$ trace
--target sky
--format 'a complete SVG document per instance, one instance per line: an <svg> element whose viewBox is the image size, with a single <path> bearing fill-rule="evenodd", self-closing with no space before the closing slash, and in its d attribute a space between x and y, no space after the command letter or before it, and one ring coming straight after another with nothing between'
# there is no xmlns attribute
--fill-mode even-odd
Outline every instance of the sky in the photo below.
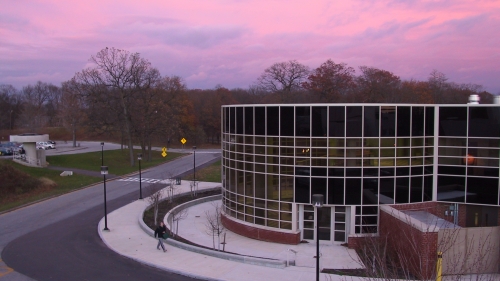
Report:
<svg viewBox="0 0 500 281"><path fill-rule="evenodd" d="M161 0L157 1L103 0L70 1L50 0L0 0L0 84L10 84L19 89L40 81L57 85L72 78L76 73L90 66L89 59L103 48L112 47L138 53L160 71L163 76L181 76L188 88L213 89L217 86L229 88L246 88L255 83L264 70L275 63L296 60L314 70L329 59L337 63L345 63L359 71L359 66L374 67L392 72L403 79L427 80L433 70L445 73L449 82L478 84L491 93L500 95L500 0L357 0L335 1L318 0L308 1L286 0L189 0L179 1Z"/></svg>

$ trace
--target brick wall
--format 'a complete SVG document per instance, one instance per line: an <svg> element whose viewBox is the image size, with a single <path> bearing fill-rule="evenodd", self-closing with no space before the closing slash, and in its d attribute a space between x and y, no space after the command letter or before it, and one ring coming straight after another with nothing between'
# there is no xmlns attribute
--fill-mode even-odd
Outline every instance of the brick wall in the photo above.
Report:
<svg viewBox="0 0 500 281"><path fill-rule="evenodd" d="M387 241L392 257L397 259L407 267L415 276L428 279L434 275L437 255L438 232L423 232L400 220L385 212L380 211L380 226L379 230L380 238Z"/></svg>
<svg viewBox="0 0 500 281"><path fill-rule="evenodd" d="M348 248L353 249L360 249L363 244L364 242L365 244L366 237L361 237L352 236L348 237Z"/></svg>
<svg viewBox="0 0 500 281"><path fill-rule="evenodd" d="M433 202L424 202L422 203L400 204L394 205L390 205L395 209L402 211L407 210L424 210L438 217L453 223L453 216L449 215L445 217L445 211L450 209L451 203ZM464 204L459 204L458 223L459 226L464 227L466 226L466 208ZM500 210L499 212L499 222L500 220Z"/></svg>
<svg viewBox="0 0 500 281"><path fill-rule="evenodd" d="M258 240L277 243L287 244L291 244L296 245L300 243L300 233L289 233L264 229L240 223L229 218L222 214L221 220L223 225L229 230L240 235Z"/></svg>

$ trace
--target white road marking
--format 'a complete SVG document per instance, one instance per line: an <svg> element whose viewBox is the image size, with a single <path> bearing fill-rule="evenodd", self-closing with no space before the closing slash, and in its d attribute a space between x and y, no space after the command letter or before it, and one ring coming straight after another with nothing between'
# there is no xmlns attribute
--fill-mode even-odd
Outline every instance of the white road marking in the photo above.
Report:
<svg viewBox="0 0 500 281"><path fill-rule="evenodd" d="M160 183L167 184L168 182L168 180L159 179L141 178L141 182L150 183ZM123 178L118 180L119 181L138 182L139 182L139 178L137 177L132 177L134 178L128 177L127 178Z"/></svg>

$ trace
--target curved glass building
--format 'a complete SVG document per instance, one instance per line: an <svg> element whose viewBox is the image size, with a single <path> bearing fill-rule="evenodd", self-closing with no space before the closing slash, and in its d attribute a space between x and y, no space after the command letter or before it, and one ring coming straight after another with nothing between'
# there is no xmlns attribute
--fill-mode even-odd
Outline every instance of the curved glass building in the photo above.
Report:
<svg viewBox="0 0 500 281"><path fill-rule="evenodd" d="M489 214L490 225L498 225L500 137L500 105L492 105L352 104L272 104L268 105L231 105L222 107L222 159L224 223L229 229L240 234L262 240L286 243L298 243L302 240L324 240L334 242L347 242L349 237L357 237L378 232L379 218L379 206L385 204L410 204L426 202L450 202L474 206ZM324 206L316 212L311 203L312 194L323 194ZM314 228L316 220L319 224L318 234Z"/></svg>

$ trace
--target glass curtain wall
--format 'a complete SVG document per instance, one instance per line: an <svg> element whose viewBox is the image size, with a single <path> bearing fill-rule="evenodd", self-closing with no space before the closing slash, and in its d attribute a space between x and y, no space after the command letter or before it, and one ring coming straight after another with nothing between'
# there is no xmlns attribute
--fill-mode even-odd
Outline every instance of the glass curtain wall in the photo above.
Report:
<svg viewBox="0 0 500 281"><path fill-rule="evenodd" d="M434 107L418 105L375 105L277 105L223 106L223 194L226 213L234 218L258 225L287 230L292 229L292 202L310 206L311 194L323 194L328 206L355 206L355 233L377 233L378 217L378 205L430 201L432 197L434 142Z"/></svg>

